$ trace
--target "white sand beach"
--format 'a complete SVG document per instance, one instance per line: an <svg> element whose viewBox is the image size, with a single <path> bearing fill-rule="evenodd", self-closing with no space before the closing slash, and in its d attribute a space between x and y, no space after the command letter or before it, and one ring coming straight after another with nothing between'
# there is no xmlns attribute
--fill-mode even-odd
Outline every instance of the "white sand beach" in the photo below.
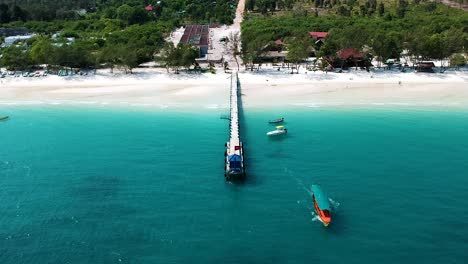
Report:
<svg viewBox="0 0 468 264"><path fill-rule="evenodd" d="M415 73L381 72L350 71L349 73L335 73L311 72L299 74L278 74L271 70L270 74L260 73L249 73L239 74L242 84L243 101L246 106L291 105L311 107L330 106L367 106L390 105L417 105L468 106L468 73L458 72L442 73Z"/></svg>
<svg viewBox="0 0 468 264"><path fill-rule="evenodd" d="M273 70L262 70L258 72L245 72L239 73L243 103L245 107L299 106L310 107L345 106L364 106L377 107L381 105L415 105L454 106L461 107L468 106L468 72L424 73L376 72L354 71L347 73L334 73L312 72L297 74L290 74ZM217 74L167 74L165 70L147 69L137 69L133 75L116 74L112 75L107 71L100 71L94 76L85 76L65 77L51 76L35 78L10 78L0 79L0 105L65 104L128 105L161 108L175 107L216 108L227 108L229 104L229 75L219 70Z"/></svg>

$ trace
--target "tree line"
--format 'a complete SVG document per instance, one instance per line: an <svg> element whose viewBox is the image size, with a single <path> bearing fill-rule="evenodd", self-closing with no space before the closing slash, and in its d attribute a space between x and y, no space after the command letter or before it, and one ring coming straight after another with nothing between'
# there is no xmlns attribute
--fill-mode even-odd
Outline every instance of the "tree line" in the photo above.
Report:
<svg viewBox="0 0 468 264"><path fill-rule="evenodd" d="M48 69L66 68L75 69L106 67L110 67L112 69L117 66L121 67L130 73L133 68L138 67L138 56L136 50L130 45L123 44L103 47L99 50L97 44L86 41L78 41L74 43L55 43L50 38L40 37L31 41L31 48L27 48L22 45L13 45L3 50L3 55L0 60L0 64L9 70L22 71L30 71L38 68L43 65Z"/></svg>
<svg viewBox="0 0 468 264"><path fill-rule="evenodd" d="M114 65L130 69L136 65L153 60L153 55L165 47L165 39L174 28L185 24L196 23L232 23L236 7L236 0L134 0L5 0L0 3L0 27L25 27L31 32L37 33L40 37L30 41L27 46L17 46L6 49L0 50L3 55L2 64L11 68L20 69L31 69L36 65L47 64L63 67L100 67L106 65L112 68ZM58 46L51 40L51 36L59 31L62 37L76 37L76 43ZM49 61L44 61L43 56L36 56L33 50L38 43L50 46L46 49L40 49L49 53ZM76 62L71 62L71 57L77 54ZM17 55L22 59L16 61L12 59ZM49 38L47 43L41 40Z"/></svg>
<svg viewBox="0 0 468 264"><path fill-rule="evenodd" d="M181 44L175 46L171 43L165 43L161 42L155 43L149 42L149 46L137 39L128 42L122 41L121 36L113 35L106 40L101 39L87 40L79 39L74 42L70 42L65 38L53 39L48 36L41 35L28 40L23 43L18 43L2 50L0 61L0 66L5 67L9 70L20 71L31 71L45 66L48 70L68 68L73 69L84 69L109 68L112 73L115 68L121 68L127 73L132 73L132 70L142 63L154 60L168 69L178 73L181 68L189 69L191 66L196 65L195 60L198 56L198 50L192 46ZM144 36L149 32L139 32ZM129 35L135 36L135 32L130 32ZM138 26L135 30L140 29Z"/></svg>
<svg viewBox="0 0 468 264"><path fill-rule="evenodd" d="M128 1L116 0L40 0L36 1L24 0L6 0L0 3L0 24L18 21L43 21L93 19L108 18L121 20L127 24L142 24L152 21L170 21L182 23L197 22L210 23L230 23L235 16L236 0L220 0L216 1L208 0L132 0ZM144 8L150 5L152 6L151 11Z"/></svg>
<svg viewBox="0 0 468 264"><path fill-rule="evenodd" d="M298 0L246 0L246 10L249 11L257 11L264 15L268 13L269 12L274 13L275 11L284 10L291 10L293 7L295 2L298 2Z"/></svg>
<svg viewBox="0 0 468 264"><path fill-rule="evenodd" d="M335 15L317 16L293 11L285 15L279 16L252 16L246 19L242 26L242 55L245 62L250 63L261 62L262 53L276 40L280 39L287 43L286 48L292 53L288 56L291 61L295 61L303 59L310 55L309 49L319 50L317 55L322 57L326 56L335 57L338 50L345 48L353 48L367 55L377 57L379 61L383 62L390 58L399 58L404 50L408 51L407 56L416 59L445 59L457 56L458 62L461 58L455 54L467 52L468 42L468 13L448 7L444 5L431 2L423 3L404 3L405 14L402 18L398 13L399 6L388 6L382 2L376 2L368 1L372 8L384 5L382 14L376 13L364 16L358 13L349 16ZM329 33L324 46L319 49L307 35L308 31L325 31Z"/></svg>

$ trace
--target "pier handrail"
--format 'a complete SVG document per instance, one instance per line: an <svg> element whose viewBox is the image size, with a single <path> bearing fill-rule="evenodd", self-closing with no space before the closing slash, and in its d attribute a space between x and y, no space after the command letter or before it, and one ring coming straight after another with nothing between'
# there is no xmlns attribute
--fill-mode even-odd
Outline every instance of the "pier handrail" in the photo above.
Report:
<svg viewBox="0 0 468 264"><path fill-rule="evenodd" d="M243 145L240 140L239 121L239 86L238 77L237 73L232 73L231 77L230 96L230 138L227 144L226 157L226 175L227 179L231 179L231 175L241 175L241 177L245 177L244 164L243 149ZM231 168L229 158L232 155L236 155L240 157L241 161L241 167Z"/></svg>

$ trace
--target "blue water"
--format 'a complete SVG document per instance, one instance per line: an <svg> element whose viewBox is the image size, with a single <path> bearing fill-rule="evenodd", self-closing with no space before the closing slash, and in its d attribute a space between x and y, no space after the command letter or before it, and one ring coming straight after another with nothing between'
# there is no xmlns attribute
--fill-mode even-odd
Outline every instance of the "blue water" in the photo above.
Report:
<svg viewBox="0 0 468 264"><path fill-rule="evenodd" d="M223 176L223 152L228 133L228 122L219 118L224 110L209 110L198 112L78 108L70 107L10 107L1 110L13 117L9 121L0 123L0 263L315 263L468 263L468 111L455 110L284 109L280 112L254 109L245 113L243 126L247 158L247 182L238 184L225 183ZM315 218L309 192L311 183L319 183L329 194L335 207L332 224L326 229ZM265 121L283 115L290 132L285 138L271 140L264 134L272 128Z"/></svg>

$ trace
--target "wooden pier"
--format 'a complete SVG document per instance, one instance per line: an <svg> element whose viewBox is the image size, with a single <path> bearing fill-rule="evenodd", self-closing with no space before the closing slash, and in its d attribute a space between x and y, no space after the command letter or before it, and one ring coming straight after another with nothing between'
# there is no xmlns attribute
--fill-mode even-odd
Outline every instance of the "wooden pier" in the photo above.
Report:
<svg viewBox="0 0 468 264"><path fill-rule="evenodd" d="M237 73L233 73L231 76L230 99L230 140L226 143L225 162L225 174L226 180L236 180L245 178L244 153L243 149L243 145L240 139L239 120L239 102L240 98L239 87L239 82Z"/></svg>

